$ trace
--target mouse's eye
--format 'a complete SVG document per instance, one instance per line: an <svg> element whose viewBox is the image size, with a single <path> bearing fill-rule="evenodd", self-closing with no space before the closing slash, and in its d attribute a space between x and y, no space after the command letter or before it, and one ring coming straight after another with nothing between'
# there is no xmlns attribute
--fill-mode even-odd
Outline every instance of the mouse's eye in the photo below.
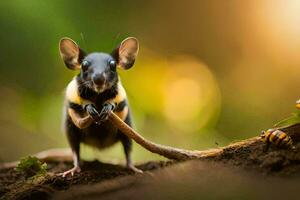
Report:
<svg viewBox="0 0 300 200"><path fill-rule="evenodd" d="M81 63L82 69L83 71L87 70L88 66L89 68L90 63L87 61L86 60L82 61L82 65Z"/></svg>
<svg viewBox="0 0 300 200"><path fill-rule="evenodd" d="M110 62L109 60L109 65L111 69L111 70L115 71L116 69L116 61L112 60Z"/></svg>

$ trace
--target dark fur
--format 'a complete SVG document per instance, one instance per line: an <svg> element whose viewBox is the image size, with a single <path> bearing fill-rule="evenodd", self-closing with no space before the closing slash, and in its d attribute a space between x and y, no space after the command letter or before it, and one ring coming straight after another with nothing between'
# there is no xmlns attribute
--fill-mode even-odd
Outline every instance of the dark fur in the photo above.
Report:
<svg viewBox="0 0 300 200"><path fill-rule="evenodd" d="M80 146L81 142L89 144L89 141L94 141L95 143L91 145L101 149L109 146L113 144L118 141L121 141L124 148L125 155L128 157L132 147L132 142L127 136L122 133L109 121L105 121L100 124L93 123L88 127L84 129L80 129L74 125L70 117L67 115L66 122L66 131L68 140L71 147L73 151L75 151L79 156ZM96 108L100 112L102 108L102 105L106 100L114 98L118 93L117 87L117 83L114 84L113 87L99 94L95 92L91 89L83 85L81 80L80 75L77 76L78 90L79 94L82 98L87 99L95 103ZM74 103L68 102L67 108L68 106L81 114L85 112L82 106ZM121 111L127 106L127 102L125 99L116 106L117 111ZM124 122L130 126L132 126L131 121L131 116L129 111Z"/></svg>
<svg viewBox="0 0 300 200"><path fill-rule="evenodd" d="M115 111L120 112L128 105L126 100L121 101L117 106L116 105Z"/></svg>
<svg viewBox="0 0 300 200"><path fill-rule="evenodd" d="M117 96L118 92L117 82L109 89L99 94L92 89L83 85L83 81L80 75L78 75L76 79L78 84L78 91L81 98L89 100L93 102L94 102L97 108L101 109L101 108L103 104L106 100L112 99Z"/></svg>

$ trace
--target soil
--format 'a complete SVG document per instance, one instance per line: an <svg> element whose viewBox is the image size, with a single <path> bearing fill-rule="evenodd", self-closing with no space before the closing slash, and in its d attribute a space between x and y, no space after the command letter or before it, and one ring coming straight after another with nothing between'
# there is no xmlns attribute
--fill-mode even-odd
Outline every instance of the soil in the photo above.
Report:
<svg viewBox="0 0 300 200"><path fill-rule="evenodd" d="M145 172L142 174L135 174L122 166L99 162L100 161L84 162L82 172L64 178L56 174L72 167L71 162L52 162L48 163L48 171L47 175L28 178L23 174L15 171L14 168L4 168L0 169L0 199L7 199L100 199L178 199L271 199L299 199L298 188L300 185L300 139L297 130L300 130L300 124L295 127L284 129L291 136L294 141L296 150L282 149L275 146L271 146L268 151L264 151L264 143L256 138L252 139L240 145L232 145L225 147L221 153L202 159L183 161L150 161L137 166Z"/></svg>
<svg viewBox="0 0 300 200"><path fill-rule="evenodd" d="M26 175L16 171L14 168L6 168L0 170L0 195L1 199L49 199L56 191L67 190L77 185L89 185L118 177L131 176L135 173L122 166L103 163L98 161L84 162L82 163L82 172L73 174L75 176L68 176L64 178L58 175L57 174L71 168L73 163L69 162L55 162L47 163L48 167L48 173L44 176L38 176L30 178L26 178ZM167 162L160 161L155 162L149 162L136 166L146 172L161 168L172 164L171 160Z"/></svg>

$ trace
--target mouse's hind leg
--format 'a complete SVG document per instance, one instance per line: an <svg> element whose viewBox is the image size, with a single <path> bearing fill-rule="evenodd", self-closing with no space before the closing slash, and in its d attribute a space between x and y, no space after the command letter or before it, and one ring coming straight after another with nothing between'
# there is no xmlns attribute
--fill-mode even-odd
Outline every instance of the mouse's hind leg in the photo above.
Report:
<svg viewBox="0 0 300 200"><path fill-rule="evenodd" d="M143 171L135 167L132 162L131 155L132 147L132 143L131 139L124 135L125 134L119 133L123 135L119 136L121 137L121 141L123 146L126 159L126 164L127 168L128 168L137 173L143 173Z"/></svg>
<svg viewBox="0 0 300 200"><path fill-rule="evenodd" d="M132 144L132 140L129 138L119 130L118 129L118 134L121 142L122 142L123 147L126 158L126 164L127 168L128 168L137 173L143 173L143 171L135 167L132 162L131 158ZM132 127L131 117L130 110L129 110L127 115L124 121L128 126Z"/></svg>
<svg viewBox="0 0 300 200"><path fill-rule="evenodd" d="M80 140L81 142L80 135L80 130L74 125L69 123L66 130L67 138L70 146L72 150L73 162L74 167L64 172L59 174L60 175L64 177L70 174L73 176L75 172L76 173L77 173L81 171L80 164Z"/></svg>

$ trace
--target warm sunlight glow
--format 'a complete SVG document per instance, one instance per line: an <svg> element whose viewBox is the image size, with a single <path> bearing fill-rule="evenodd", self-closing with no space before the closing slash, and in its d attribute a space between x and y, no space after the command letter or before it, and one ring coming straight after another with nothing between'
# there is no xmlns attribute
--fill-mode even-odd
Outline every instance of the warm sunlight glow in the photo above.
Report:
<svg viewBox="0 0 300 200"><path fill-rule="evenodd" d="M300 42L300 0L290 0L286 1L278 0L276 1L270 1L273 3L265 3L263 7L264 7L263 12L259 14L261 15L261 19L257 19L264 21L266 18L266 22L265 26L270 29L269 31L277 37L278 42L282 43L282 45L291 45L291 46L295 45L295 42Z"/></svg>
<svg viewBox="0 0 300 200"><path fill-rule="evenodd" d="M198 112L200 111L200 107L201 101L203 98L203 92L199 82L195 80L186 78L181 78L183 79L179 79L174 82L170 84L168 93L166 96L167 102L168 102L166 106L166 114L170 120L179 121L185 121L190 120L197 116Z"/></svg>
<svg viewBox="0 0 300 200"><path fill-rule="evenodd" d="M218 114L220 106L220 98L219 89L213 75L206 65L200 62L196 59L190 56L179 56L170 60L169 65L172 66L167 74L166 78L164 98L164 113L167 119L173 127L176 127L189 132L202 128L210 123L212 119Z"/></svg>

